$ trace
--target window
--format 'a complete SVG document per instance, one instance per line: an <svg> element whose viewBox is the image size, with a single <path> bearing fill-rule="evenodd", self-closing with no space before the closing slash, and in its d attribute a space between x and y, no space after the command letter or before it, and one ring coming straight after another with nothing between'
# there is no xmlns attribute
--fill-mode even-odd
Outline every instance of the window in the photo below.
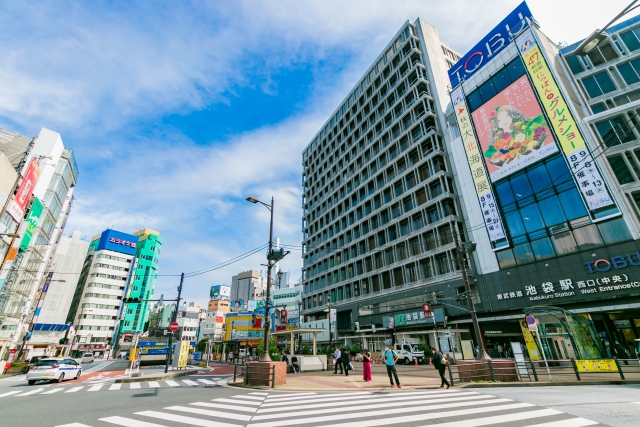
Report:
<svg viewBox="0 0 640 427"><path fill-rule="evenodd" d="M620 36L624 43L631 52L640 49L640 26L631 30L621 33Z"/></svg>
<svg viewBox="0 0 640 427"><path fill-rule="evenodd" d="M581 61L577 56L573 55L570 55L565 57L567 63L573 74L577 74L582 72L585 70L583 65Z"/></svg>
<svg viewBox="0 0 640 427"><path fill-rule="evenodd" d="M604 71L589 77L582 79L582 82L590 98L594 98L613 91L617 89L616 88L611 78L607 72Z"/></svg>
<svg viewBox="0 0 640 427"><path fill-rule="evenodd" d="M631 85L635 83L640 82L640 57L634 60L627 63L621 64L617 66L618 70L628 85Z"/></svg>
<svg viewBox="0 0 640 427"><path fill-rule="evenodd" d="M589 58L595 67L609 61L616 59L618 55L612 45L607 41L600 44L588 54Z"/></svg>
<svg viewBox="0 0 640 427"><path fill-rule="evenodd" d="M628 128L626 120L621 116L616 117L604 121L596 123L595 126L604 143L609 147L610 147L624 143L634 141L635 138L632 131Z"/></svg>
<svg viewBox="0 0 640 427"><path fill-rule="evenodd" d="M611 156L607 158L612 169L617 179L621 185L631 183L635 181L634 177L629 169L622 156L617 155L615 156Z"/></svg>
<svg viewBox="0 0 640 427"><path fill-rule="evenodd" d="M522 62L520 58L516 58L503 69L483 84L476 90L470 93L467 97L471 111L473 111L492 98L499 92L515 81L525 73L525 70Z"/></svg>
<svg viewBox="0 0 640 427"><path fill-rule="evenodd" d="M447 256L446 254L442 254L435 257L435 262L437 267L438 273L438 275L442 275L448 273L450 270L448 261Z"/></svg>
<svg viewBox="0 0 640 427"><path fill-rule="evenodd" d="M605 104L603 103L597 103L590 106L593 113L594 114L596 114L605 111L607 108Z"/></svg>

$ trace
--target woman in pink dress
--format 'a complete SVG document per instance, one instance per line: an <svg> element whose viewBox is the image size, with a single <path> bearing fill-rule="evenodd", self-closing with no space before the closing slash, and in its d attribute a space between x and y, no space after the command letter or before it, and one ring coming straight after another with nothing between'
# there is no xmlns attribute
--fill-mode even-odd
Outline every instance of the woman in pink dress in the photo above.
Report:
<svg viewBox="0 0 640 427"><path fill-rule="evenodd" d="M366 382L370 382L372 381L371 368L371 357L369 352L365 351L363 358L363 371L364 381Z"/></svg>

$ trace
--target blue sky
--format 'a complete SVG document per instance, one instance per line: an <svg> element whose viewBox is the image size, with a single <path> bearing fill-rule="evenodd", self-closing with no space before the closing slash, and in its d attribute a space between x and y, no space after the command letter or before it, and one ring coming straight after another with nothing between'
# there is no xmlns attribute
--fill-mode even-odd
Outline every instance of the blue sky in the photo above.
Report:
<svg viewBox="0 0 640 427"><path fill-rule="evenodd" d="M286 244L301 244L301 151L402 24L419 16L438 28L441 39L464 54L520 2L515 0L473 1L284 1L269 1L119 2L5 2L0 8L3 19L0 47L0 126L32 137L43 127L59 131L66 146L73 147L80 170L75 203L67 228L91 237L108 227L130 232L144 226L160 230L164 242L159 274L173 274L211 267L268 242L268 210L245 201L246 195L276 199L276 234ZM602 26L627 4L629 0L591 1L570 1L530 0L529 5L542 28L553 40L574 42ZM229 283L233 273L259 268L265 257L260 253L227 267L185 281L184 297L205 304L210 284ZM301 253L294 251L281 265L296 281L300 277ZM160 276L155 290L171 296L177 284L176 277Z"/></svg>

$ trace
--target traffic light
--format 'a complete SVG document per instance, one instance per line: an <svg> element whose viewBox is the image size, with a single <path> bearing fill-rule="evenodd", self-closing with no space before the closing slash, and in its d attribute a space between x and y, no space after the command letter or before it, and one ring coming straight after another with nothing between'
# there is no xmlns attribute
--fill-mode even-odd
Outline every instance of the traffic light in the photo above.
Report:
<svg viewBox="0 0 640 427"><path fill-rule="evenodd" d="M141 302L141 298L125 298L124 297L123 302L127 304L127 303L136 304Z"/></svg>
<svg viewBox="0 0 640 427"><path fill-rule="evenodd" d="M433 315L434 314L430 311L430 307L428 303L424 303L426 304L423 304L424 317L432 317Z"/></svg>
<svg viewBox="0 0 640 427"><path fill-rule="evenodd" d="M287 323L287 311L283 309L283 310L280 311L280 323L283 324Z"/></svg>

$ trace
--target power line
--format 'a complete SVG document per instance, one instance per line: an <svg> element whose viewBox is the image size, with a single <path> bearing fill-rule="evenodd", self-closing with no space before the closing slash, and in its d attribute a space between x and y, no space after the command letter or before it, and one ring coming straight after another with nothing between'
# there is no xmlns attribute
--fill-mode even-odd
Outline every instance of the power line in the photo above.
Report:
<svg viewBox="0 0 640 427"><path fill-rule="evenodd" d="M185 277L193 277L207 273L227 266L246 258L255 254L265 249L269 246L267 243L253 250L217 265L209 268L185 274Z"/></svg>

